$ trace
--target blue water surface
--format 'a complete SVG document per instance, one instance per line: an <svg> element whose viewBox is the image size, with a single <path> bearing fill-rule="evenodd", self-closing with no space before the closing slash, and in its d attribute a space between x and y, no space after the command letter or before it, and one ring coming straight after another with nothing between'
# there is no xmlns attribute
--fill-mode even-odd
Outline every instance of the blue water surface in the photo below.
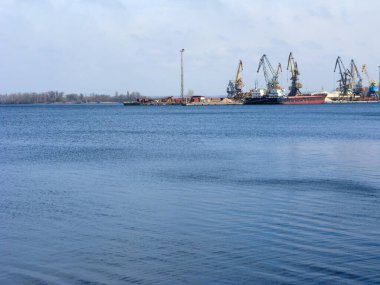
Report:
<svg viewBox="0 0 380 285"><path fill-rule="evenodd" d="M109 105L46 105L0 106L0 284L369 284L380 283L380 104L326 104L311 106L218 106L200 107L164 106L160 107Z"/></svg>

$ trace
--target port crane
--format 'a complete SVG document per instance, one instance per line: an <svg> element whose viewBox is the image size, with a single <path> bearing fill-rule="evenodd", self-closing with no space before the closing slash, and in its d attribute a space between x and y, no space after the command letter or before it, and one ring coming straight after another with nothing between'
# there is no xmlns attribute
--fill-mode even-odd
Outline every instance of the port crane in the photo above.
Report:
<svg viewBox="0 0 380 285"><path fill-rule="evenodd" d="M262 69L264 74L265 80L267 84L267 94L271 95L271 94L275 93L276 96L278 96L281 89L278 78L279 78L279 75L282 71L282 67L280 63L279 62L276 72L273 68L266 55L264 54L261 58L259 64L259 66L257 72L258 74L260 71L260 69Z"/></svg>
<svg viewBox="0 0 380 285"><path fill-rule="evenodd" d="M362 67L362 71L365 75L367 80L368 86L368 91L367 95L370 96L374 96L379 90L379 88L375 80L372 80L371 82L366 66L366 64L363 64Z"/></svg>
<svg viewBox="0 0 380 285"><path fill-rule="evenodd" d="M361 96L363 94L364 90L362 82L362 78L355 63L353 59L352 59L350 63L351 82L350 85L351 85L352 93L355 95L359 95Z"/></svg>
<svg viewBox="0 0 380 285"><path fill-rule="evenodd" d="M243 96L242 90L244 86L241 76L241 72L243 71L243 65L242 60L240 60L238 66L237 72L235 78L235 80L230 80L227 88L227 92L228 96L227 97L231 99L241 99Z"/></svg>
<svg viewBox="0 0 380 285"><path fill-rule="evenodd" d="M288 64L287 69L288 71L290 67L291 75L291 85L289 88L290 92L289 92L288 96L295 96L301 94L300 89L301 87L302 89L302 85L299 81L299 80L298 76L300 75L298 68L297 63L294 58L292 52L290 52L288 60Z"/></svg>
<svg viewBox="0 0 380 285"><path fill-rule="evenodd" d="M336 61L334 72L336 72L338 66L339 70L340 78L337 82L339 82L339 90L340 92L339 97L343 96L345 97L350 96L350 98L352 94L351 85L351 75L352 77L350 70L346 69L342 61L340 56L339 55Z"/></svg>

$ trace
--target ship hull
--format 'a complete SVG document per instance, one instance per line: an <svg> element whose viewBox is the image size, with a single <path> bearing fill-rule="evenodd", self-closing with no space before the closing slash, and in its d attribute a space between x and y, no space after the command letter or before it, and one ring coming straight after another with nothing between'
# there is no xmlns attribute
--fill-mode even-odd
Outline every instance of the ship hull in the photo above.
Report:
<svg viewBox="0 0 380 285"><path fill-rule="evenodd" d="M123 102L123 105L126 106L139 106L142 104L138 102Z"/></svg>
<svg viewBox="0 0 380 285"><path fill-rule="evenodd" d="M322 95L314 95L304 96L300 95L296 96L289 96L280 100L279 99L279 104L288 105L296 105L315 104L324 104L326 95L324 94Z"/></svg>
<svg viewBox="0 0 380 285"><path fill-rule="evenodd" d="M260 97L251 97L245 98L244 103L246 105L252 105L269 104L279 104L279 98L277 97L272 97L262 96Z"/></svg>
<svg viewBox="0 0 380 285"><path fill-rule="evenodd" d="M325 100L326 94L318 94L314 95L302 95L283 97L268 97L270 96L253 97L245 98L244 103L246 105L251 105L270 104L293 105L319 104L324 104Z"/></svg>

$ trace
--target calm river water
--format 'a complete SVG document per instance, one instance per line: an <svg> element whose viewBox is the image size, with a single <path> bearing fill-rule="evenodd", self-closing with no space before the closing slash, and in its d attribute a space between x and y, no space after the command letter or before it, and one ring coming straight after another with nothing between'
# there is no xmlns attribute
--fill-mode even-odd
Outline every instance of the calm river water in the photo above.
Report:
<svg viewBox="0 0 380 285"><path fill-rule="evenodd" d="M326 105L315 106L231 106L209 107L136 107L89 105L61 106L0 106L0 284L276 284L280 283L303 284L367 284L380 283L380 104L354 104Z"/></svg>

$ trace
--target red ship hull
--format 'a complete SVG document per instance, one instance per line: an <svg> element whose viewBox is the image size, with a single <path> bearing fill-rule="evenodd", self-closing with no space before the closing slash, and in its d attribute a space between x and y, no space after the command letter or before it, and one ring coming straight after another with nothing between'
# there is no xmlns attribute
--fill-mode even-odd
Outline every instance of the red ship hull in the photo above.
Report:
<svg viewBox="0 0 380 285"><path fill-rule="evenodd" d="M287 98L280 101L279 104L291 105L306 104L324 104L325 102L325 100L326 94L314 94L312 95L304 95L292 96L288 96Z"/></svg>

